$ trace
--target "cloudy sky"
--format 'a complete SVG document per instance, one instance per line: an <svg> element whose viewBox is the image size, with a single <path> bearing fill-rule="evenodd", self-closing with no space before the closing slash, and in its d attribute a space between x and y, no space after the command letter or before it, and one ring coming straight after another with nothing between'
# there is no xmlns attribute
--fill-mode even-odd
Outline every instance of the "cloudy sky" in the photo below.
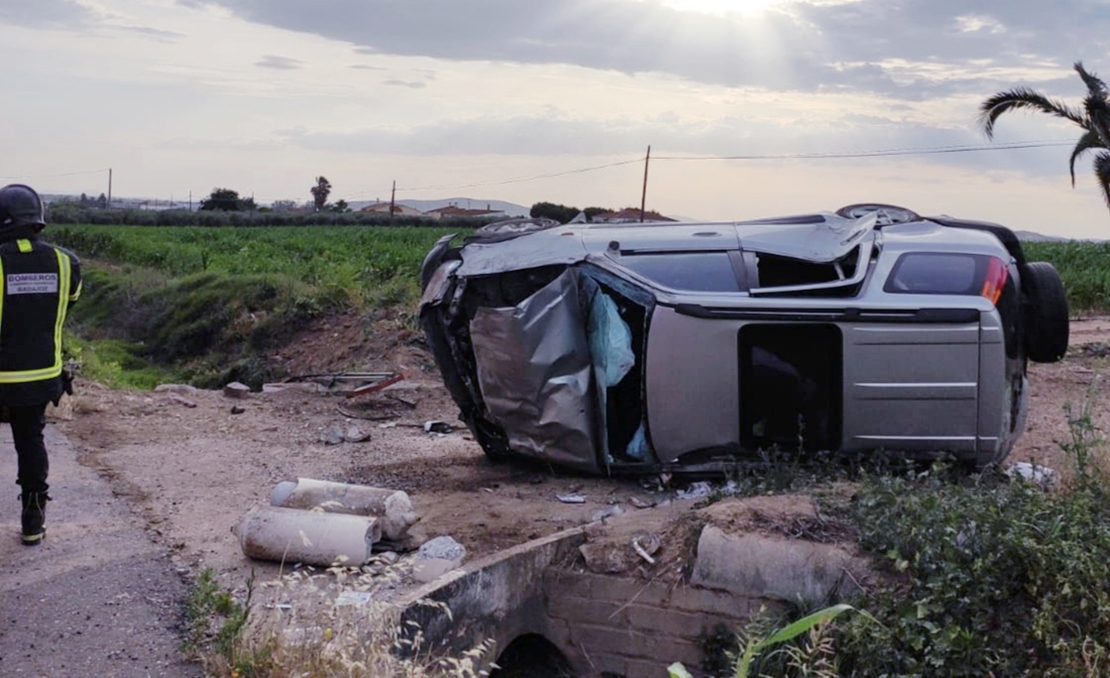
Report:
<svg viewBox="0 0 1110 678"><path fill-rule="evenodd" d="M316 175L328 176L336 200L385 200L395 179L399 198L427 199L453 197L620 207L639 204L645 151L652 146L647 205L668 214L705 219L751 218L826 209L862 201L900 203L917 211L990 220L1051 234L1110 238L1110 218L1084 157L1073 190L1066 167L1077 130L1049 117L1016 113L1001 118L993 144L978 130L977 106L988 95L1023 84L1075 104L1085 91L1072 62L1110 77L1110 0L228 0L0 0L0 180L27 182L45 192L105 192L111 166L116 196L198 200L216 187L228 187L264 202L279 199L307 200ZM989 145L990 151L928 154L919 151ZM868 156L873 151L915 151L907 154ZM1003 146L1028 143L1037 147L1007 150Z"/></svg>

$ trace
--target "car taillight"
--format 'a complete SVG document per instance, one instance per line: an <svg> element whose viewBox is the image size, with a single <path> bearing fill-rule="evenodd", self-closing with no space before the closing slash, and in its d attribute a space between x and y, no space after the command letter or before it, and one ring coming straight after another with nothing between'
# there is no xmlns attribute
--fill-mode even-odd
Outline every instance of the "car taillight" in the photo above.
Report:
<svg viewBox="0 0 1110 678"><path fill-rule="evenodd" d="M981 290L980 295L985 298L996 304L1001 296L1005 285L1009 277L1008 265L1000 259L995 257L989 257L985 279Z"/></svg>

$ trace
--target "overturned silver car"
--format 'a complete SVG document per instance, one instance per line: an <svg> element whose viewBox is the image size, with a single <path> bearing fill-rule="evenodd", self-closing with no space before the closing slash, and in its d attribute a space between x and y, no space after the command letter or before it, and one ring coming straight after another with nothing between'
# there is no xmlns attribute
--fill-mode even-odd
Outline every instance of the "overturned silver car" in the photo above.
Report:
<svg viewBox="0 0 1110 678"><path fill-rule="evenodd" d="M1063 357L1068 342L1068 310L1062 282L1051 264L1027 262L1016 236L1000 225L941 217L923 218L906 209L883 205L854 205L835 212L742 222L599 225L529 221L492 224L454 248L451 236L441 239L427 256L422 273L421 321L447 386L473 434L491 460L520 455L594 473L722 470L761 450L887 452L923 458L943 451L976 468L1003 459L1023 430L1028 400L1026 360L1053 362Z"/></svg>

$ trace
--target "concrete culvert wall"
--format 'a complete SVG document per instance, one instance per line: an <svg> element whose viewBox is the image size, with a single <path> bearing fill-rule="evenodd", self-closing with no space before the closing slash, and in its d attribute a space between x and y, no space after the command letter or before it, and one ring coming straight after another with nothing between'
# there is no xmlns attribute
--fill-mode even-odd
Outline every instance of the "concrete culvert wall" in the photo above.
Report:
<svg viewBox="0 0 1110 678"><path fill-rule="evenodd" d="M429 651L458 654L485 641L493 641L499 655L491 677L628 678L665 675L667 665L678 660L697 678L717 674L729 664L722 640L762 611L772 614L824 606L852 593L872 577L866 560L835 544L792 539L753 528L768 518L787 524L817 510L808 499L798 497L762 498L721 502L702 510L644 511L525 544L452 573L409 595L412 606L403 620L420 625ZM661 535L664 543L650 569L629 547L629 534L641 534L646 526ZM417 604L418 600L432 600L452 610L450 617L438 607ZM752 515L752 506L779 513Z"/></svg>

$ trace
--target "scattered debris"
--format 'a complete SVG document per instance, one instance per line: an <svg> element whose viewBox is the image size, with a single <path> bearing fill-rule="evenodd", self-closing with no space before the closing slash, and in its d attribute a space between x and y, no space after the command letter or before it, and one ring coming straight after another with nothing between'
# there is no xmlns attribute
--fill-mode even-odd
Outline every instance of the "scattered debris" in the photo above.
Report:
<svg viewBox="0 0 1110 678"><path fill-rule="evenodd" d="M654 565L656 561L652 556L657 552L660 547L660 540L658 536L650 532L642 531L634 534L631 538L631 547L639 556L649 564Z"/></svg>
<svg viewBox="0 0 1110 678"><path fill-rule="evenodd" d="M442 421L435 420L431 421L426 421L423 426L425 433L431 433L446 434L451 433L453 429L450 425Z"/></svg>
<svg viewBox="0 0 1110 678"><path fill-rule="evenodd" d="M194 394L199 390L195 387L187 384L158 384L153 390L160 393L164 392L168 393L187 394Z"/></svg>
<svg viewBox="0 0 1110 678"><path fill-rule="evenodd" d="M175 392L169 392L169 399L178 404L191 409L197 407L197 403L194 401L184 397Z"/></svg>
<svg viewBox="0 0 1110 678"><path fill-rule="evenodd" d="M586 501L586 497L578 494L560 494L556 496L557 500L566 504L584 504Z"/></svg>
<svg viewBox="0 0 1110 678"><path fill-rule="evenodd" d="M355 606L365 606L370 603L372 596L371 591L358 591L348 589L340 592L336 599L334 604L336 607Z"/></svg>
<svg viewBox="0 0 1110 678"><path fill-rule="evenodd" d="M413 568L413 578L417 581L423 583L429 582L460 566L466 555L466 548L449 536L440 536L429 541L420 547Z"/></svg>
<svg viewBox="0 0 1110 678"><path fill-rule="evenodd" d="M403 380L404 376L399 373L372 384L361 386L345 393L345 397L349 398L375 392L397 383Z"/></svg>
<svg viewBox="0 0 1110 678"><path fill-rule="evenodd" d="M419 516L415 513L409 495L403 491L303 478L299 478L295 481L285 481L277 485L271 493L270 502L271 506L378 517L383 538L394 541L402 541L411 526L418 522Z"/></svg>
<svg viewBox="0 0 1110 678"><path fill-rule="evenodd" d="M239 382L232 382L224 386L223 393L226 397L238 399L243 399L249 397L250 393L250 387Z"/></svg>
<svg viewBox="0 0 1110 678"><path fill-rule="evenodd" d="M371 436L370 432L363 432L355 425L352 424L347 426L344 435L344 440L349 443L358 443L370 440Z"/></svg>
<svg viewBox="0 0 1110 678"><path fill-rule="evenodd" d="M655 505L653 502L648 502L634 496L629 498L629 503L633 506L638 509L645 509L650 508Z"/></svg>
<svg viewBox="0 0 1110 678"><path fill-rule="evenodd" d="M712 484L706 481L700 481L691 484L686 490L676 490L676 496L680 499L700 499L709 497L712 491Z"/></svg>
<svg viewBox="0 0 1110 678"><path fill-rule="evenodd" d="M1010 477L1019 477L1033 482L1040 486L1045 487L1052 485L1055 481L1056 477L1056 472L1050 468L1025 462L1018 462L1007 467L1006 472Z"/></svg>
<svg viewBox="0 0 1110 678"><path fill-rule="evenodd" d="M230 414L235 415L246 413L246 409L240 406L236 405L230 409Z"/></svg>
<svg viewBox="0 0 1110 678"><path fill-rule="evenodd" d="M277 507L252 508L232 530L239 540L244 554L255 559L292 563L296 562L326 567L340 562L349 566L362 566L370 560L373 546L381 537L381 527L378 518L336 513L329 513Z"/></svg>
<svg viewBox="0 0 1110 678"><path fill-rule="evenodd" d="M333 423L325 430L322 436L322 439L325 445L338 445L344 442L345 438L345 433L343 425L340 423Z"/></svg>
<svg viewBox="0 0 1110 678"><path fill-rule="evenodd" d="M598 522L613 517L621 515L624 513L624 509L617 505L611 505L594 513L591 518L591 522Z"/></svg>
<svg viewBox="0 0 1110 678"><path fill-rule="evenodd" d="M267 383L262 385L262 391L264 394L277 393L288 391L292 391L312 393L320 393L328 391L323 385L312 382L287 382L285 383Z"/></svg>

